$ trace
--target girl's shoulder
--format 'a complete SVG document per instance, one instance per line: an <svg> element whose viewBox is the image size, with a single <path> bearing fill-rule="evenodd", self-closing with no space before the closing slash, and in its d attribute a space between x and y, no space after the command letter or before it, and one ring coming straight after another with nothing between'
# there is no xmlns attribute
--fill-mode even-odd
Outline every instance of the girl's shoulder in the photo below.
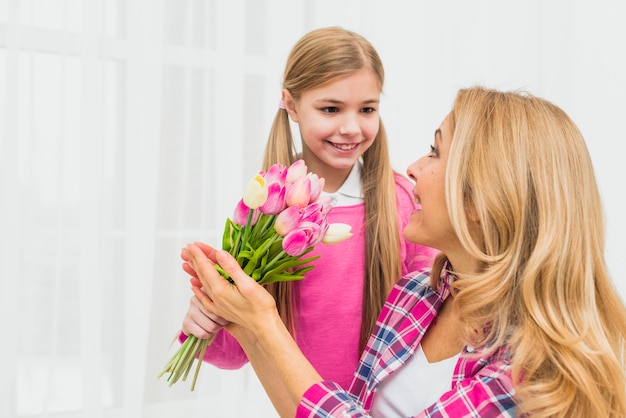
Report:
<svg viewBox="0 0 626 418"><path fill-rule="evenodd" d="M412 190L413 186L413 182L407 178L407 177L400 173L394 171L394 180L396 184L396 187L401 187L403 188L409 192Z"/></svg>
<svg viewBox="0 0 626 418"><path fill-rule="evenodd" d="M400 173L394 172L394 179L397 197L401 200L406 199L413 200L413 190L414 184L407 178Z"/></svg>
<svg viewBox="0 0 626 418"><path fill-rule="evenodd" d="M396 193L396 202L401 219L407 220L411 212L415 209L416 205L414 200L413 189L414 185L408 178L394 171L394 177Z"/></svg>

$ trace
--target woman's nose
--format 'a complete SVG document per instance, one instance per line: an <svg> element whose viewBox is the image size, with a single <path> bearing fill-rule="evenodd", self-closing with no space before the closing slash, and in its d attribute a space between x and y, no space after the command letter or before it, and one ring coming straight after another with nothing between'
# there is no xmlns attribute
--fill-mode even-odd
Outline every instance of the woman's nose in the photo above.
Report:
<svg viewBox="0 0 626 418"><path fill-rule="evenodd" d="M414 181L418 180L417 179L418 174L420 171L421 164L420 163L422 159L420 158L409 165L407 169L407 176Z"/></svg>

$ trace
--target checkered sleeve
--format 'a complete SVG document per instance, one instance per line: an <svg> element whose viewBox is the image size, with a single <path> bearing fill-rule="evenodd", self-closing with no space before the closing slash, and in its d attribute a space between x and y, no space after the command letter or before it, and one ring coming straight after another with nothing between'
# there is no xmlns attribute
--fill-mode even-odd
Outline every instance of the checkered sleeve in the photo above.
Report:
<svg viewBox="0 0 626 418"><path fill-rule="evenodd" d="M296 414L296 418L310 418L317 417L324 418L347 417L369 417L367 413L362 407L351 395L336 384L332 382L322 382L312 386L306 391L298 407Z"/></svg>

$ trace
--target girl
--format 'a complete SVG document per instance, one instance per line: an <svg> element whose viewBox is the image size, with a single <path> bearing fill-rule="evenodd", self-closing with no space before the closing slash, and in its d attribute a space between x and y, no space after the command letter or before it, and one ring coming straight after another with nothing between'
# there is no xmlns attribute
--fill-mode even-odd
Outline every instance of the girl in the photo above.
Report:
<svg viewBox="0 0 626 418"><path fill-rule="evenodd" d="M579 130L562 110L547 101L528 95L473 88L459 91L453 109L436 131L432 151L410 166L407 173L415 182L414 197L423 206L413 214L403 233L407 239L440 249L430 277L423 273L403 277L391 292L350 386L344 387L321 377L300 352L278 318L273 297L246 275L226 252L207 249L211 260L197 247L189 244L182 253L200 277L205 294L198 287L193 289L207 310L231 322L225 327L241 343L280 416L317 417L357 416L398 417L522 416L547 417L626 417L626 371L624 352L626 333L626 309L609 278L603 257L604 231L601 202L590 158ZM238 286L226 282L212 266L212 260L227 270Z"/></svg>
<svg viewBox="0 0 626 418"><path fill-rule="evenodd" d="M410 191L410 181L391 170L386 135L379 113L379 101L384 79L383 65L374 47L360 35L337 27L313 30L297 42L290 53L284 74L282 96L265 150L264 169L278 162L287 166L299 158L303 159L310 171L325 179L324 192L330 195L334 204L327 221L351 224L353 236L348 240L332 246L318 245L310 255L321 255L314 268L303 281L268 285L268 291L276 298L279 314L305 355L323 376L346 385L350 382L359 357L387 295L397 279L408 272L429 268L436 253L435 249L406 242L402 237L401 231L415 207ZM227 332L219 331L206 353L204 360L221 368L239 368L248 361L237 342ZM183 335L193 334L200 338L207 338L224 323L207 313L194 296L183 324ZM290 126L290 119L298 125L302 142L302 153L297 154Z"/></svg>

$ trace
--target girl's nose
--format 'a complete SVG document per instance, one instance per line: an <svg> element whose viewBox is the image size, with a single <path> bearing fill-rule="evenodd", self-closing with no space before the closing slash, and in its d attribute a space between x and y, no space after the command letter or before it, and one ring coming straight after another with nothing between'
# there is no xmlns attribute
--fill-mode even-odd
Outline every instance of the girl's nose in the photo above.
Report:
<svg viewBox="0 0 626 418"><path fill-rule="evenodd" d="M339 129L339 133L343 135L352 135L357 134L360 130L358 119L355 115L350 114L346 114L342 121L341 125Z"/></svg>

